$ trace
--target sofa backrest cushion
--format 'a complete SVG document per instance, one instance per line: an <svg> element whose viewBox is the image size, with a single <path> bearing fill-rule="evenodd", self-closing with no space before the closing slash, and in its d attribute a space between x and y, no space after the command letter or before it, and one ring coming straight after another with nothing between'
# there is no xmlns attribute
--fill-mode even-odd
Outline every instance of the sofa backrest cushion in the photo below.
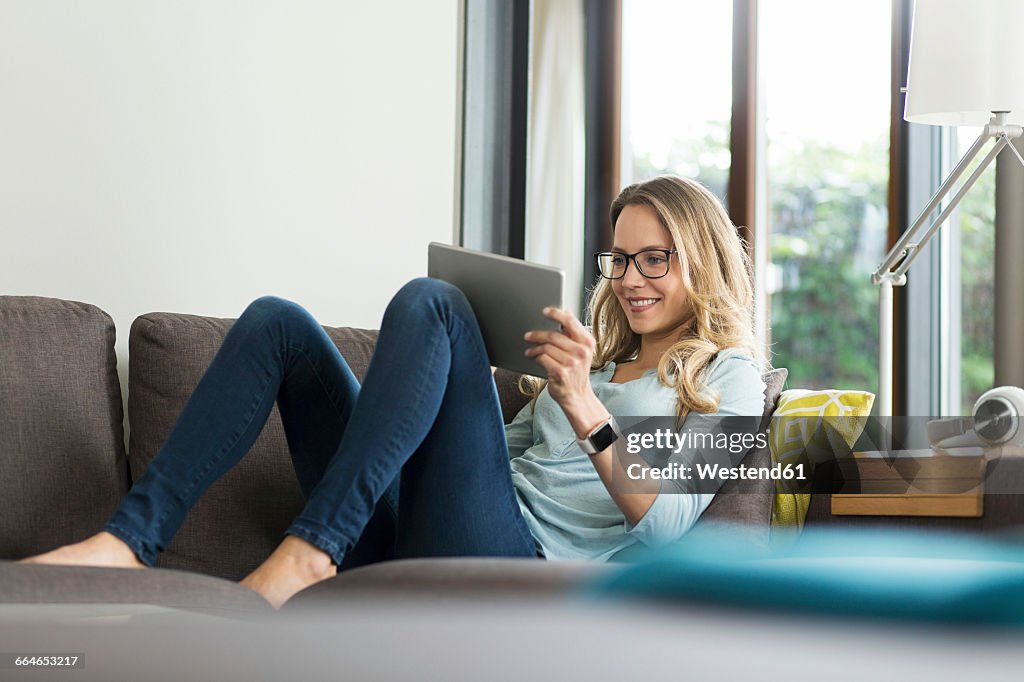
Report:
<svg viewBox="0 0 1024 682"><path fill-rule="evenodd" d="M159 566L195 571L235 580L242 578L262 562L284 537L283 532L303 507L303 500L291 463L279 412L275 406L264 430L247 456L208 490L192 510L171 544L159 559ZM129 380L130 462L133 481L138 479L167 436L187 400L216 353L234 320L165 313L150 313L137 318L131 328L129 343ZM365 373L377 332L345 328L325 328L360 380Z"/></svg>
<svg viewBox="0 0 1024 682"><path fill-rule="evenodd" d="M0 296L0 509L0 559L16 559L82 539L99 531L127 490L127 470L123 439L123 409L114 348L115 330L112 318L94 305L43 297Z"/></svg>
<svg viewBox="0 0 1024 682"><path fill-rule="evenodd" d="M769 543L771 528L771 514L775 491L774 481L766 478L740 481L736 479L729 480L723 485L701 517L700 523L724 523L743 526L752 541L764 544ZM764 407L760 430L766 433L783 386L788 375L788 369L780 368L769 371L762 378L766 385ZM766 447L756 448L746 455L741 464L749 467L766 468L771 466L771 451Z"/></svg>
<svg viewBox="0 0 1024 682"><path fill-rule="evenodd" d="M519 389L519 381L522 374L498 368L494 374L495 382L502 410L505 425L510 423L522 408L529 402L530 398Z"/></svg>

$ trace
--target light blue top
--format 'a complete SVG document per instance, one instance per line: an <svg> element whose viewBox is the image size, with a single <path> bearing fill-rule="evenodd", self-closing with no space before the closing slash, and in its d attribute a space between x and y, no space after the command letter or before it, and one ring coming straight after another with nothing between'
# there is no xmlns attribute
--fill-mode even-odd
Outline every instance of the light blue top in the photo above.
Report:
<svg viewBox="0 0 1024 682"><path fill-rule="evenodd" d="M711 502L713 493L679 493L677 488L666 491L667 481L644 517L634 526L630 525L604 485L589 458L576 444L576 435L559 406L545 388L533 406L528 403L506 427L513 481L520 507L530 529L548 559L583 559L604 561L637 542L653 547L673 542L689 530ZM749 357L728 348L717 355L704 373L707 390L721 396L719 411L712 416L750 416L763 414L764 386L761 367ZM656 370L649 370L637 379L623 383L610 383L616 364L612 362L589 375L595 394L612 415L653 416L670 417L676 415L677 392L659 382ZM690 415L682 427L686 429L691 420L704 415Z"/></svg>

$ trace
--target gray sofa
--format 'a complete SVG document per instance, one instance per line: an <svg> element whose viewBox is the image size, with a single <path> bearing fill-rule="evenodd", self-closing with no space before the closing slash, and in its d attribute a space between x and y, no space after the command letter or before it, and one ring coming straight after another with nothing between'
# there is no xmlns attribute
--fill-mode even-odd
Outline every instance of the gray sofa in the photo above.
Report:
<svg viewBox="0 0 1024 682"><path fill-rule="evenodd" d="M84 303L36 297L0 296L0 500L0 603L147 604L228 615L262 612L269 608L258 596L235 583L268 555L303 502L291 465L277 409L250 454L203 496L160 561L161 570L141 571L23 565L10 561L86 537L98 529L158 449L233 321L170 313L145 314L133 322L129 338L128 405L129 443L124 445L122 399L114 350L115 329L112 319L97 307ZM343 597L351 592L398 591L434 594L453 591L490 594L547 594L565 590L607 566L583 563L485 559L423 559L388 562L346 572L301 594L292 602L309 604ZM726 484L700 522L730 522L747 530L753 543L769 541L772 487L769 480ZM375 344L375 331L346 328L325 328L360 378L365 370ZM517 376L499 369L495 379L507 422L526 401L516 388ZM764 426L785 378L785 369L769 373ZM749 452L745 464L764 465L770 457L766 449Z"/></svg>

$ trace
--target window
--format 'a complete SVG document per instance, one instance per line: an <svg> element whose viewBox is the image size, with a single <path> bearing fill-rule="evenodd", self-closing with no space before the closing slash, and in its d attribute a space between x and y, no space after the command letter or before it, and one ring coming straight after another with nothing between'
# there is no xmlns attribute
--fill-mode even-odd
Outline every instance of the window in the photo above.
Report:
<svg viewBox="0 0 1024 682"><path fill-rule="evenodd" d="M789 368L789 385L805 388L847 387L874 390L878 385L878 290L870 281L871 273L884 254L887 230L888 146L890 106L890 1L870 0L854 3L822 3L815 0L763 0L759 4L760 71L763 85L766 118L760 158L766 166L770 263L765 278L770 310L770 339L775 365Z"/></svg>
<svg viewBox="0 0 1024 682"><path fill-rule="evenodd" d="M732 99L732 3L697 0L623 0L622 118L623 122L621 186L667 172L698 179L725 202L730 164L730 122Z"/></svg>

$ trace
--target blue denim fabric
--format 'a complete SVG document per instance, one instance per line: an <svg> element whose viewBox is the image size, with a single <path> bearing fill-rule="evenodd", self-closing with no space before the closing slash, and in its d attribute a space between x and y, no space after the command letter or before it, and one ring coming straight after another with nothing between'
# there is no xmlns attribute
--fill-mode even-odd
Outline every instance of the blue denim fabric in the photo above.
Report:
<svg viewBox="0 0 1024 682"><path fill-rule="evenodd" d="M340 353L318 323L299 305L270 296L252 302L233 326L159 452L104 528L126 542L144 563L152 566L203 492L250 450L277 400L297 478L307 503L287 531L323 549L342 569L392 558L435 556L537 556L536 544L522 516L512 482L501 410L480 331L467 300L457 288L435 279L414 279L397 293L385 312L376 348L361 387Z"/></svg>

